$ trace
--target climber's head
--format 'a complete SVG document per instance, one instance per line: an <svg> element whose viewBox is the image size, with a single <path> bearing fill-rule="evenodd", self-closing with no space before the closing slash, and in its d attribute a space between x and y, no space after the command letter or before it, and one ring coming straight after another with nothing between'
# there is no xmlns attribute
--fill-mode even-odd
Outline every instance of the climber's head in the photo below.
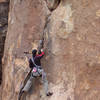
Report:
<svg viewBox="0 0 100 100"><path fill-rule="evenodd" d="M37 50L35 49L31 51L33 52L32 53L33 57L35 57L37 52Z"/></svg>

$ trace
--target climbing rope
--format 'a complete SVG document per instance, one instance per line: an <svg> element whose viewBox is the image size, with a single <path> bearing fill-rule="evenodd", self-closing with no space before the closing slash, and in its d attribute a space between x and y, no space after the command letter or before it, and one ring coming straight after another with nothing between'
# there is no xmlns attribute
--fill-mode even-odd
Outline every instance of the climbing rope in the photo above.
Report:
<svg viewBox="0 0 100 100"><path fill-rule="evenodd" d="M31 75L32 69L31 69L29 73L27 75L24 81L21 85L20 91L18 96L18 100L21 100L21 98L24 93L23 91L22 91L27 82Z"/></svg>

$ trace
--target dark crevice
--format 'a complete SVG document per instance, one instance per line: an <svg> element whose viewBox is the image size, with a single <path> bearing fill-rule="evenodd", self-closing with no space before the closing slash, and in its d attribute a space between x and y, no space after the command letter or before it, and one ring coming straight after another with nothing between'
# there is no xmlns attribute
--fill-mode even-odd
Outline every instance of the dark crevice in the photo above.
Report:
<svg viewBox="0 0 100 100"><path fill-rule="evenodd" d="M50 9L51 12L55 10L59 5L61 1L62 0L55 0L55 2L53 8Z"/></svg>
<svg viewBox="0 0 100 100"><path fill-rule="evenodd" d="M55 10L59 5L61 1L62 0L45 0L47 4L48 8L51 12Z"/></svg>
<svg viewBox="0 0 100 100"><path fill-rule="evenodd" d="M2 82L2 59L4 51L4 47L6 36L8 24L8 19L9 5L9 0L4 1L6 2L0 2L0 85Z"/></svg>
<svg viewBox="0 0 100 100"><path fill-rule="evenodd" d="M51 40L49 32L49 28L48 30L49 26L49 24L51 19L50 18L52 14L53 11L58 7L61 2L61 0L45 0L46 3L48 8L49 9L51 13L50 14L46 16L44 28L43 33L41 37L41 39L44 38L45 43L44 44L44 48L45 48L47 52L46 53L50 52L49 53L50 55L51 51L50 51L49 47L51 44ZM47 36L47 37L46 38L46 36Z"/></svg>

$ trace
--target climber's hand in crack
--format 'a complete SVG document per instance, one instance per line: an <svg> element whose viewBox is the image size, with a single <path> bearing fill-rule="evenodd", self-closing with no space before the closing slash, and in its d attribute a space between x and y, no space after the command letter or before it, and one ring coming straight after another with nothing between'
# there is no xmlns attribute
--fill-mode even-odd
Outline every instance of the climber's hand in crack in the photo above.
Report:
<svg viewBox="0 0 100 100"><path fill-rule="evenodd" d="M42 52L46 52L46 48L42 48L41 51Z"/></svg>
<svg viewBox="0 0 100 100"><path fill-rule="evenodd" d="M53 92L49 92L45 95L48 96L52 96L53 94Z"/></svg>
<svg viewBox="0 0 100 100"><path fill-rule="evenodd" d="M42 52L45 50L41 49L41 53Z"/></svg>

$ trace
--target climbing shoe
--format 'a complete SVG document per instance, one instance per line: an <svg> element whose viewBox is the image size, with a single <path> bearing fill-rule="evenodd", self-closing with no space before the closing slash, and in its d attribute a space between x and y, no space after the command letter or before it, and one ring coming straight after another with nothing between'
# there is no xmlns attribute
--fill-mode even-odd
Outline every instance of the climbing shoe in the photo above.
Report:
<svg viewBox="0 0 100 100"><path fill-rule="evenodd" d="M53 94L52 92L49 92L45 95L50 96L54 95Z"/></svg>

